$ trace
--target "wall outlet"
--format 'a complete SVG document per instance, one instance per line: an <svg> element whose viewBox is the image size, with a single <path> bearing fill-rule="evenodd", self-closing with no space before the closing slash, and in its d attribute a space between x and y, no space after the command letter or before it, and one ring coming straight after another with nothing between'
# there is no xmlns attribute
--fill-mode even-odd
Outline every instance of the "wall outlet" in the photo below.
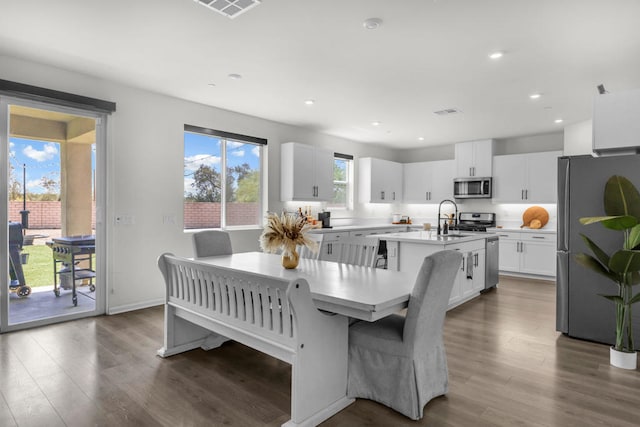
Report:
<svg viewBox="0 0 640 427"><path fill-rule="evenodd" d="M131 215L116 215L114 218L114 224L117 225L131 225L135 223L135 217Z"/></svg>

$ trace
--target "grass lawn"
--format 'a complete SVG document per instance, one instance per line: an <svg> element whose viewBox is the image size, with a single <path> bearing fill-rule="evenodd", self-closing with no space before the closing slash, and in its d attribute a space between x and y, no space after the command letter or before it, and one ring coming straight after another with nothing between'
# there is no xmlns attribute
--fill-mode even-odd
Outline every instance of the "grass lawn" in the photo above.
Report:
<svg viewBox="0 0 640 427"><path fill-rule="evenodd" d="M28 253L29 255L28 263L23 265L23 270L25 278L26 284L31 287L48 286L53 286L53 259L51 249L45 245L30 245L23 247L23 254Z"/></svg>

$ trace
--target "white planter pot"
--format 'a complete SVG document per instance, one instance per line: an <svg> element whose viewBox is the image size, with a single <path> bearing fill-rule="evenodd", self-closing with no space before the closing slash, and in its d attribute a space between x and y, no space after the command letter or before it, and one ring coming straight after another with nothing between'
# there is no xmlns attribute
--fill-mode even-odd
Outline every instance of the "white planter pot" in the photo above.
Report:
<svg viewBox="0 0 640 427"><path fill-rule="evenodd" d="M614 347L610 347L610 363L612 366L624 369L634 370L637 369L637 352L628 353L615 350Z"/></svg>

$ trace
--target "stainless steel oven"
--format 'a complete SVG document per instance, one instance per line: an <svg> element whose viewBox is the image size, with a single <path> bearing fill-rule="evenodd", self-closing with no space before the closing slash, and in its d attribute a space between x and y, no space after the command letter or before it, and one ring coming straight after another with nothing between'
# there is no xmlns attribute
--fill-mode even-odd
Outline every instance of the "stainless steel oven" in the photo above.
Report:
<svg viewBox="0 0 640 427"><path fill-rule="evenodd" d="M492 177L484 177L480 178L476 177L470 178L454 178L454 197L458 199L465 198L492 198Z"/></svg>

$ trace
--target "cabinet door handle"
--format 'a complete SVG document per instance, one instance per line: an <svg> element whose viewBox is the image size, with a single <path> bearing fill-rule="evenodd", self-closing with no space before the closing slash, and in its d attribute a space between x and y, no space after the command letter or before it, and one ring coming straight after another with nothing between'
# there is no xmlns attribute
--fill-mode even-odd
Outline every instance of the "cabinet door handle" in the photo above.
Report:
<svg viewBox="0 0 640 427"><path fill-rule="evenodd" d="M545 239L545 237L543 236L532 236L533 239Z"/></svg>
<svg viewBox="0 0 640 427"><path fill-rule="evenodd" d="M521 200L524 200L524 191L525 190L521 189Z"/></svg>
<svg viewBox="0 0 640 427"><path fill-rule="evenodd" d="M429 192L425 192L425 200L429 200Z"/></svg>
<svg viewBox="0 0 640 427"><path fill-rule="evenodd" d="M478 267L479 263L479 257L478 253L475 253L474 256L474 266Z"/></svg>
<svg viewBox="0 0 640 427"><path fill-rule="evenodd" d="M384 200L385 198L385 192L383 191L381 191L381 199Z"/></svg>
<svg viewBox="0 0 640 427"><path fill-rule="evenodd" d="M330 243L327 245L328 253L328 254L332 254L332 243Z"/></svg>
<svg viewBox="0 0 640 427"><path fill-rule="evenodd" d="M465 259L463 255L462 261L462 265L461 270L464 271L465 269Z"/></svg>
<svg viewBox="0 0 640 427"><path fill-rule="evenodd" d="M525 200L528 200L528 190L529 189L525 190Z"/></svg>
<svg viewBox="0 0 640 427"><path fill-rule="evenodd" d="M396 199L396 195L395 191L393 192L392 193L392 200L395 200Z"/></svg>

